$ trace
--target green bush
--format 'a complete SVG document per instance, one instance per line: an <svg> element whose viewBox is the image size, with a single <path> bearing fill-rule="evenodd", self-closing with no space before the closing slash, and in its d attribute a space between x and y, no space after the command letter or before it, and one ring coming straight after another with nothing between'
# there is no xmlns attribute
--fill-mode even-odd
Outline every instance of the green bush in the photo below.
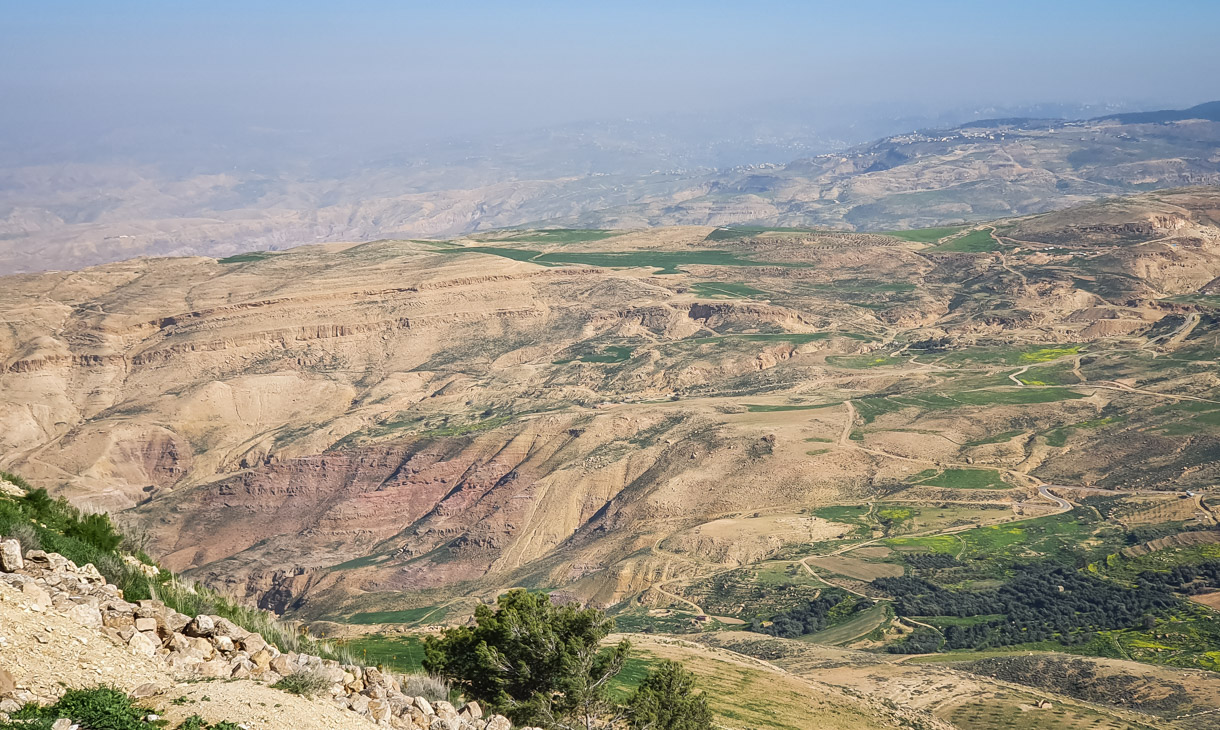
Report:
<svg viewBox="0 0 1220 730"><path fill-rule="evenodd" d="M85 730L158 730L165 725L164 721L158 720L150 722L145 719L153 713L150 709L137 705L122 691L111 687L101 686L90 689L80 690L69 690L53 705L41 706L31 703L12 715L10 722L0 722L0 730L50 730L57 719L68 719ZM231 721L209 724L195 714L177 726L177 730L239 730L239 726Z"/></svg>
<svg viewBox="0 0 1220 730"><path fill-rule="evenodd" d="M628 702L631 727L640 730L704 730L712 726L712 715L705 696L694 692L695 677L677 662L665 660L645 679Z"/></svg>
<svg viewBox="0 0 1220 730"><path fill-rule="evenodd" d="M482 604L476 608L475 626L446 629L440 637L425 640L425 670L452 679L465 694L509 716L515 723L549 727L566 726L579 717L597 717L613 713L607 694L609 681L622 670L630 646L627 641L605 649L600 644L613 628L613 621L596 609L582 609L573 605L555 606L548 595L516 590L500 596L496 610Z"/></svg>
<svg viewBox="0 0 1220 730"><path fill-rule="evenodd" d="M65 535L76 538L105 552L115 552L124 538L114 528L107 514L103 513L92 513L84 516L70 523L65 530Z"/></svg>
<svg viewBox="0 0 1220 730"><path fill-rule="evenodd" d="M313 671L301 671L284 677L271 686L290 693L308 697L312 697L328 689L330 685L329 680L320 673Z"/></svg>
<svg viewBox="0 0 1220 730"><path fill-rule="evenodd" d="M1 730L49 730L57 719L66 718L88 730L151 730L159 726L145 721L150 711L133 704L127 694L115 688L100 686L92 689L80 690L68 690L55 704L43 707L32 704L28 704L12 716L12 721L0 724Z"/></svg>
<svg viewBox="0 0 1220 730"><path fill-rule="evenodd" d="M193 715L177 726L177 730L241 730L241 726L231 722L225 721L214 724L209 724L198 715Z"/></svg>

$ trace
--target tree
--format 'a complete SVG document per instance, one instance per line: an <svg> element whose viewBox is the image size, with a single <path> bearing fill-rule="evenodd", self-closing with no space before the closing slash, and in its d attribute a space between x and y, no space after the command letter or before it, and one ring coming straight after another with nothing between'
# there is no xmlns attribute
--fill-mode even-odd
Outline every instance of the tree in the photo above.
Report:
<svg viewBox="0 0 1220 730"><path fill-rule="evenodd" d="M650 673L629 700L630 726L636 730L705 730L712 726L712 716L704 693L694 693L695 677L678 663L666 660Z"/></svg>
<svg viewBox="0 0 1220 730"><path fill-rule="evenodd" d="M626 640L613 647L603 648L600 643L613 629L613 620L597 609L583 609L573 604L556 606L547 595L515 590L500 596L495 609L482 605L476 608L474 626L452 628L425 642L425 670L452 679L465 694L503 713L516 723L538 725L553 728L602 727L615 710L607 698L608 682L621 671L630 647Z"/></svg>

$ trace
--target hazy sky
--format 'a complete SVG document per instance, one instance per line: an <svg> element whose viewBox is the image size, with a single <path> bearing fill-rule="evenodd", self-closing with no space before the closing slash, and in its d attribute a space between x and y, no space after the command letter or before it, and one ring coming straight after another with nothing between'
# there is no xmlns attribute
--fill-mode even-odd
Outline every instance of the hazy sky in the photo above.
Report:
<svg viewBox="0 0 1220 730"><path fill-rule="evenodd" d="M1220 1L1039 1L793 2L598 2L344 2L108 1L0 0L0 135L37 142L136 123L285 128L343 135L394 134L406 139L452 132L481 132L594 118L753 107L775 103L842 104L901 102L934 107L967 103L1134 100L1179 105L1220 98Z"/></svg>

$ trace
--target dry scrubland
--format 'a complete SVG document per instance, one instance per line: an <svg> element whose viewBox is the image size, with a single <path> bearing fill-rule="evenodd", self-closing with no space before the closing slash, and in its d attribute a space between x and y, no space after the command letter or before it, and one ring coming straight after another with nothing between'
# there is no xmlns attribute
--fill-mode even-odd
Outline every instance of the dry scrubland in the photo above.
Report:
<svg viewBox="0 0 1220 730"><path fill-rule="evenodd" d="M340 636L463 620L476 604L513 585L560 592L616 612L622 629L688 633L736 653L719 657L783 675L784 691L806 698L809 680L920 710L922 721L968 727L1194 727L1215 679L1192 671L1220 667L1215 620L1203 600L1156 606L1122 624L1056 629L1024 651L1076 651L1170 665L1156 681L1190 685L1162 710L1105 706L1069 682L1038 690L1003 677L988 679L888 653L894 647L948 649L948 636L997 621L992 610L967 616L912 613L931 602L894 580L913 578L963 591L990 591L1024 578L1031 563L1070 566L1090 586L1132 586L1141 571L1214 562L1212 486L1220 475L1219 329L1220 193L1200 188L1150 194L978 227L888 235L697 227L636 231L498 232L449 241L388 240L216 258L143 259L68 272L6 278L0 290L0 466L146 531L151 552L176 570ZM976 663L997 647L972 639L947 659ZM800 641L745 633L803 621ZM1208 577L1165 586L1164 596L1185 595ZM709 664L702 673L721 687L731 674ZM743 673L741 692L769 680ZM734 728L761 722L747 713L727 723ZM648 644L658 657L682 645ZM987 702L968 700L971 681Z"/></svg>

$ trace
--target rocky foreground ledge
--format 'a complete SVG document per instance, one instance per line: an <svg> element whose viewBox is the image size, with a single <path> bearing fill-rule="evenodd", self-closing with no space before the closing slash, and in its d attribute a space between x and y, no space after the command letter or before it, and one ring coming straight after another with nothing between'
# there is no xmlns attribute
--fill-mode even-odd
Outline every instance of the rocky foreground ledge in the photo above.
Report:
<svg viewBox="0 0 1220 730"><path fill-rule="evenodd" d="M202 615L192 618L151 599L131 603L91 565L79 566L60 555L32 549L23 555L16 539L0 541L0 626L0 721L28 702L53 703L66 688L111 684L143 699L167 694L186 683L196 684L203 680L238 680L256 684L260 693L286 677L305 675L322 688L314 702L330 713L339 710L353 722L323 723L315 727L361 727L366 724L416 730L510 730L512 725L503 715L486 716L476 701L458 709L448 702L406 695L398 678L372 667L349 665L307 654L283 653L257 633L248 631L222 617ZM23 642L33 649L17 652L16 633L34 640Z"/></svg>

